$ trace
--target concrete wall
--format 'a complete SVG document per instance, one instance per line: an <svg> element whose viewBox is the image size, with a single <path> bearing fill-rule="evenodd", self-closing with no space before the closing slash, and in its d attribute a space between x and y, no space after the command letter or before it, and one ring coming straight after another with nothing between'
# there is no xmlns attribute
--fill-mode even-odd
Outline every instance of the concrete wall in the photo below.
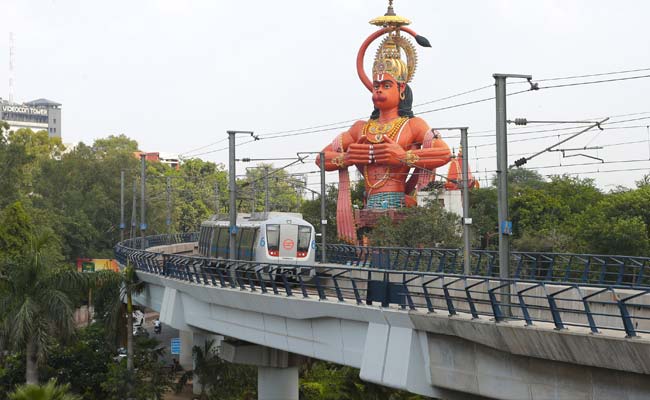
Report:
<svg viewBox="0 0 650 400"><path fill-rule="evenodd" d="M645 382L650 371L650 341L644 338L630 339L606 335L594 335L579 329L559 331L548 325L525 326L519 322L495 323L487 318L472 319L465 315L450 317L443 313L429 313L424 310L409 311L332 300L319 301L315 295L307 298L268 294L256 291L204 286L139 272L139 277L147 283L146 290L135 300L159 311L161 321L180 329L212 332L252 343L301 355L359 368L361 379L438 398L478 398L482 396L517 399L608 398L613 395L621 399L645 398L650 389Z"/></svg>

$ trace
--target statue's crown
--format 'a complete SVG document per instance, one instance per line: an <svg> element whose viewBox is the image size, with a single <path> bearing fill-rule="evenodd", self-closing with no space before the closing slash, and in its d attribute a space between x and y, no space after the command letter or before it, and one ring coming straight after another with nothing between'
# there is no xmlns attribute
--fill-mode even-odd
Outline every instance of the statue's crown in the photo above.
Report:
<svg viewBox="0 0 650 400"><path fill-rule="evenodd" d="M389 74L399 83L406 83L410 82L415 72L417 61L417 56L415 48L409 40L400 35L399 27L410 24L409 20L395 14L392 5L392 0L390 0L387 13L370 21L371 24L388 28L393 28L382 41L377 51L373 66L373 79L378 75ZM404 59L402 59L402 52L404 52Z"/></svg>

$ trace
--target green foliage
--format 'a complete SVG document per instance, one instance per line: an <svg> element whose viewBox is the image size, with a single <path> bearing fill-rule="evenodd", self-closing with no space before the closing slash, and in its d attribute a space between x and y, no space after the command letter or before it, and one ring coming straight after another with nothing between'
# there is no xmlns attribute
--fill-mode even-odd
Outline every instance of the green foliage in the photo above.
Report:
<svg viewBox="0 0 650 400"><path fill-rule="evenodd" d="M218 355L218 348L213 340L207 340L203 346L194 346L192 350L194 359L194 369L184 373L176 384L176 390L178 393L195 374L202 386L202 390L198 397L203 400L208 399L234 400L251 397L256 397L256 368L251 366L232 364L222 360Z"/></svg>
<svg viewBox="0 0 650 400"><path fill-rule="evenodd" d="M41 369L41 380L54 379L60 382L69 382L72 391L81 395L84 400L99 400L104 399L105 395L100 383L105 381L109 366L113 361L113 357L115 353L115 348L107 343L105 328L100 324L93 324L88 327L80 330L76 339L67 344L59 343L54 346L48 357L47 365Z"/></svg>
<svg viewBox="0 0 650 400"><path fill-rule="evenodd" d="M0 258L5 260L14 259L25 253L28 247L29 241L33 233L30 219L23 205L19 200L5 207L0 214Z"/></svg>
<svg viewBox="0 0 650 400"><path fill-rule="evenodd" d="M326 239L328 243L335 243L339 242L337 236L336 213L338 190L335 185L328 185L325 198L326 204L326 218L328 222L326 233ZM302 214L304 219L312 224L317 232L321 233L321 201L319 195L313 200L304 200L301 205L300 211Z"/></svg>
<svg viewBox="0 0 650 400"><path fill-rule="evenodd" d="M304 400L424 400L424 397L362 381L359 377L359 369L337 365L325 362L315 362L304 368L300 382L300 398Z"/></svg>
<svg viewBox="0 0 650 400"><path fill-rule="evenodd" d="M10 394L9 399L12 400L80 400L82 398L69 392L70 384L61 385L57 385L55 380L50 380L47 384L41 385L33 385L31 384L18 387L14 393Z"/></svg>
<svg viewBox="0 0 650 400"><path fill-rule="evenodd" d="M137 400L149 400L154 399L159 400L163 398L164 393L172 388L172 373L162 360L164 349L156 339L139 337L136 341L134 362L136 367L133 372L128 370L125 359L110 365L106 374L106 380L101 383L101 387L104 391L105 400L121 400L131 398Z"/></svg>
<svg viewBox="0 0 650 400"><path fill-rule="evenodd" d="M483 249L494 249L496 246L496 238L498 238L498 231L497 190L493 187L472 189L469 196L470 210L470 215L472 218L473 237L475 242L474 246Z"/></svg>
<svg viewBox="0 0 650 400"><path fill-rule="evenodd" d="M458 230L459 222L457 216L444 210L438 203L432 203L425 207L410 208L405 211L407 215L404 221L396 224L387 217L381 218L375 228L371 231L369 236L370 242L377 246L418 247L433 247L456 248L460 243L460 238Z"/></svg>
<svg viewBox="0 0 650 400"><path fill-rule="evenodd" d="M26 379L27 383L36 383L36 366L38 361L42 361L50 351L56 337L69 337L74 333L73 318L73 304L70 297L71 293L80 290L84 287L85 279L82 274L70 268L58 265L58 254L52 253L49 244L52 238L46 235L30 236L28 251L0 264L0 330L13 350L25 350L27 360Z"/></svg>
<svg viewBox="0 0 650 400"><path fill-rule="evenodd" d="M0 359L0 399L8 398L9 393L14 391L17 386L25 382L25 359L24 352L18 351L7 354Z"/></svg>

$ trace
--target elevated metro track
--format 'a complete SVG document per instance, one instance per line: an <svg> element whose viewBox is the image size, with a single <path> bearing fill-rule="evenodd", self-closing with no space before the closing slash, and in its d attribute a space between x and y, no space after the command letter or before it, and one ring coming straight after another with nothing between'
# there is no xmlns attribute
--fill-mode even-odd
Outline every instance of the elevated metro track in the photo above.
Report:
<svg viewBox="0 0 650 400"><path fill-rule="evenodd" d="M424 249L413 258L415 249L387 250L403 256L408 269L376 268L382 249L360 249L355 262L350 256L350 248L343 248L349 258L339 260L351 265L332 264L312 266L312 274L294 276L290 266L204 258L193 254L195 236L147 237L146 250L140 250L139 240L122 242L116 246L116 256L122 264L132 262L148 289L139 302L160 311L163 320L180 329L200 329L271 348L360 368L363 379L417 393L444 398L454 398L454 393L501 398L599 398L598 393L607 393L623 399L644 398L650 391L647 376L650 372L650 288L645 283L646 260L632 258L634 267L619 269L620 274L575 273L573 277L586 276L585 280L562 282L552 273L552 280L514 278L500 279L489 274L467 276L445 271L430 271L417 263L427 256L429 261L438 250ZM592 283L601 276L612 278Z"/></svg>

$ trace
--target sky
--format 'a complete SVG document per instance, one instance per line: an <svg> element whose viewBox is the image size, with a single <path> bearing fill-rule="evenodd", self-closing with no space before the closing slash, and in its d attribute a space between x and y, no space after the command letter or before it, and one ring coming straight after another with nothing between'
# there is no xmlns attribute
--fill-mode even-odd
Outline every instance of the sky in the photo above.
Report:
<svg viewBox="0 0 650 400"><path fill-rule="evenodd" d="M325 125L327 130L248 143L246 136L238 136L237 157L264 158L295 157L298 151L319 151L350 124L350 120L367 118L372 109L370 95L356 76L355 59L361 42L376 29L367 21L386 12L387 0L172 1L0 0L3 17L0 27L0 97L8 98L9 33L13 31L15 44L14 100L27 101L43 97L62 103L63 142L91 144L95 139L121 133L138 141L141 150L179 153L227 165L226 130L251 130L261 136ZM650 1L558 0L530 1L501 0L481 1L395 0L395 12L412 20L412 29L429 39L433 48L418 48L419 63L412 85L416 105L486 86L482 90L413 108L432 127L469 126L469 165L483 185L496 168L494 100L436 111L432 110L494 96L492 73L530 74L542 86L649 75L650 70L556 81L544 79L650 68ZM601 147L579 151L546 152L526 164L544 175L567 173L593 179L605 192L619 185L630 187L650 170L650 77L603 83L546 89L508 97L508 117L544 121L577 121L611 117L606 130L592 129L557 148ZM569 136L562 136L580 124L509 127L509 161L536 152ZM443 131L443 136L454 150L459 147L459 132ZM315 172L313 160L289 168L290 172ZM512 78L508 93L528 88ZM371 68L373 47L366 56L366 72ZM318 188L319 176L311 173L308 182ZM328 173L327 182L336 181L336 173ZM238 163L238 172L252 164ZM278 167L289 161L272 161Z"/></svg>

